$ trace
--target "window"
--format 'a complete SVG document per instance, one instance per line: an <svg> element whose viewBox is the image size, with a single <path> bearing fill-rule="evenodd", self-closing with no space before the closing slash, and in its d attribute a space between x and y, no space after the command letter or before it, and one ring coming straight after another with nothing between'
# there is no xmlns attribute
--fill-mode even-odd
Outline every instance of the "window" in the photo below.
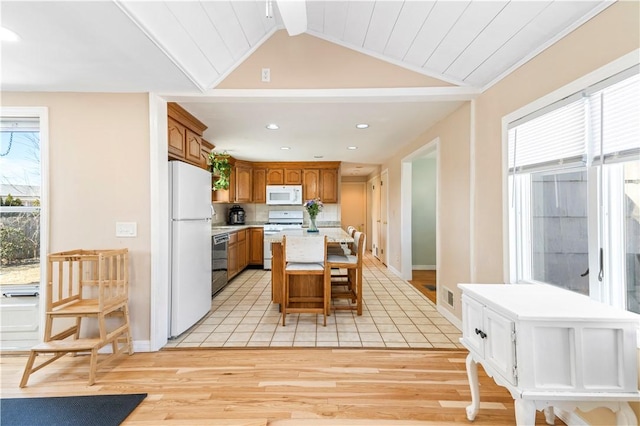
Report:
<svg viewBox="0 0 640 426"><path fill-rule="evenodd" d="M511 123L508 127L510 258L512 282L544 282L586 295L606 303L640 314L640 77L637 66Z"/></svg>

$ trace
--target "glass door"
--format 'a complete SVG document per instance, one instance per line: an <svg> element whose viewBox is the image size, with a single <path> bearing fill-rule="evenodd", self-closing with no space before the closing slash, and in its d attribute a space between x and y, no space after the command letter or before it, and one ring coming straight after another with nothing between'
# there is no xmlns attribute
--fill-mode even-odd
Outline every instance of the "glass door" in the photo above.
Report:
<svg viewBox="0 0 640 426"><path fill-rule="evenodd" d="M0 350L25 350L39 342L41 278L41 199L42 190L40 121L39 117L9 117L2 115L0 119L0 277Z"/></svg>

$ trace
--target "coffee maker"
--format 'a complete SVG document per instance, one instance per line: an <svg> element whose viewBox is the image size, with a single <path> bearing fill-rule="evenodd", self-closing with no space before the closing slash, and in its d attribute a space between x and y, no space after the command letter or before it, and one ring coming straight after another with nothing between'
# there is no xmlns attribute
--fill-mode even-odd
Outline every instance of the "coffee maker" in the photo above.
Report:
<svg viewBox="0 0 640 426"><path fill-rule="evenodd" d="M228 218L228 224L231 225L245 224L245 212L243 208L239 205L234 205L229 209Z"/></svg>

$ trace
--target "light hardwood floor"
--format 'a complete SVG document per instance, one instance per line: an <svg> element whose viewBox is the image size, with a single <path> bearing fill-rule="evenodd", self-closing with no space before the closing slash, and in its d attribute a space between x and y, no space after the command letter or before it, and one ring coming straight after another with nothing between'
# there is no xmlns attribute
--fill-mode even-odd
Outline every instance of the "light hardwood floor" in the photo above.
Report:
<svg viewBox="0 0 640 426"><path fill-rule="evenodd" d="M271 349L209 349L171 350L122 356L99 369L95 386L87 386L88 356L66 357L33 374L26 388L20 389L18 385L27 356L0 356L1 393L2 398L132 393L147 392L148 396L125 421L124 425L261 425L281 426L302 425L398 425L470 425L465 416L465 406L471 401L465 366L466 351L421 349ZM472 425L514 425L515 421L513 401L506 390L498 386L480 371L481 409ZM536 425L545 425L543 414L537 413Z"/></svg>

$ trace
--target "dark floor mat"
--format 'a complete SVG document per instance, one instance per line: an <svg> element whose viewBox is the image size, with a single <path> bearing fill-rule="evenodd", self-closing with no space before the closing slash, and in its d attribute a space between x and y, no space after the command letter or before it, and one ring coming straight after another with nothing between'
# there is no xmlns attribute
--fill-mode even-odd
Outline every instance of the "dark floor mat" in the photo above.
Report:
<svg viewBox="0 0 640 426"><path fill-rule="evenodd" d="M86 396L38 398L0 398L0 424L15 426L35 426L39 425L54 426L69 426L73 425L92 426L119 426L148 394L127 394Z"/></svg>

